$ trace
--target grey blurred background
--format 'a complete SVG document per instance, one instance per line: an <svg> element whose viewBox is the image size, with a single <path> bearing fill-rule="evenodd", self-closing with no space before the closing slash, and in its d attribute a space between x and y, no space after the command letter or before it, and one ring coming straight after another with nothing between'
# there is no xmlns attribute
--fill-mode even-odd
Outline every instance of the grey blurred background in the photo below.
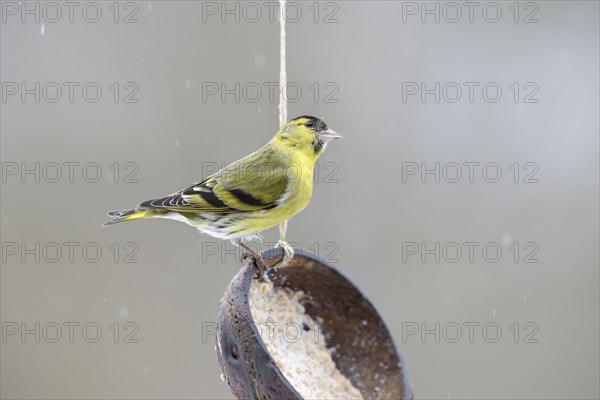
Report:
<svg viewBox="0 0 600 400"><path fill-rule="evenodd" d="M598 1L477 2L469 22L469 9L458 2L462 16L444 3L354 1L350 2L295 2L288 23L288 80L303 91L292 99L288 115L314 114L346 137L332 144L319 162L312 203L290 222L287 239L333 263L364 291L381 313L406 360L417 398L599 398L598 103ZM270 100L268 87L279 78L279 24L269 16L270 3L166 1L76 3L71 23L67 6L61 5L62 18L46 2L2 2L1 36L2 258L1 277L1 398L155 398L224 399L233 397L219 376L212 331L222 293L241 266L234 246L199 234L186 225L169 221L141 221L101 229L107 211L130 207L143 200L172 193L265 144L278 128L277 96ZM429 90L440 82L439 96L408 93L423 82ZM269 248L278 237L276 230L266 232L262 249ZM432 169L439 163L440 178L420 174L422 167ZM240 90L223 98L214 88L234 89L238 81ZM470 183L466 163L479 163ZM455 162L462 168L462 177L454 184ZM471 261L465 242L477 242ZM39 10L39 23L22 9ZM439 10L439 23L422 9ZM474 98L469 102L467 82L473 82ZM34 91L21 99L21 84ZM490 183L498 168L503 174L498 182ZM102 96L94 103L95 87L101 87ZM493 168L482 175L482 167L489 162ZM498 247L502 252L498 262L492 262ZM456 85L464 90L456 103ZM454 263L457 245L463 254ZM63 96L55 102L57 85ZM495 103L495 88L503 90ZM68 85L75 89L70 103Z"/></svg>

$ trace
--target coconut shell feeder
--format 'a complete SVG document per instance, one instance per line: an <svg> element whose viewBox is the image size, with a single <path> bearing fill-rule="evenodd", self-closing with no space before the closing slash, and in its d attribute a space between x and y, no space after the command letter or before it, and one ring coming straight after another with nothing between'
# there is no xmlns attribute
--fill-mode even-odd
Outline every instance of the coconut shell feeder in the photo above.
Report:
<svg viewBox="0 0 600 400"><path fill-rule="evenodd" d="M342 379L352 386L358 395L353 397L368 399L412 399L413 395L404 360L398 351L386 326L374 307L354 285L333 267L316 256L295 248L294 257L283 267L275 267L283 260L284 252L280 247L263 252L262 256L269 268L267 275L271 291L302 295L290 298L298 303L296 307L310 320L319 322L317 329L322 330L322 344L330 363ZM255 318L257 304L265 296L256 294L256 266L250 262L233 278L222 299L217 322L217 354L224 378L237 399L303 399L301 386L318 386L338 378L331 374L318 374L313 367L302 372L302 366L319 365L314 354L305 353L301 343L292 356L284 356L274 351L269 338ZM300 366L293 369L301 374L302 384L296 378L290 379L288 363ZM260 305L277 309L281 304ZM306 323L302 323L305 331L310 330ZM310 348L313 342L307 342ZM314 370L316 375L310 376ZM312 332L302 332L307 335Z"/></svg>

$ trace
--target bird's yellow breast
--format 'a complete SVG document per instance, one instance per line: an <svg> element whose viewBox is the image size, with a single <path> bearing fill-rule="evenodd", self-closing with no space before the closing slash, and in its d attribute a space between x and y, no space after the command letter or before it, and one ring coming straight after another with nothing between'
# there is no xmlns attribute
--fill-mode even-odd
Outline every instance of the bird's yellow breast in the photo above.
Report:
<svg viewBox="0 0 600 400"><path fill-rule="evenodd" d="M288 183L286 191L284 195L280 200L278 206L272 209L253 212L250 217L239 222L244 226L242 230L248 234L262 231L275 226L289 219L306 207L310 201L313 189L314 161L303 159L301 155L296 155L293 161L291 160L287 167Z"/></svg>

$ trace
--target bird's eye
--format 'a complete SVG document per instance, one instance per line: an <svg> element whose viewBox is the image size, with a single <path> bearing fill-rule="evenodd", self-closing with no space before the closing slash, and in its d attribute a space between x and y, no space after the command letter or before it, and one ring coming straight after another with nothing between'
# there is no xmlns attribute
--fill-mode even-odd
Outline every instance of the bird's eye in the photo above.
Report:
<svg viewBox="0 0 600 400"><path fill-rule="evenodd" d="M305 123L305 127L309 127L309 128L314 126L314 121L308 121Z"/></svg>

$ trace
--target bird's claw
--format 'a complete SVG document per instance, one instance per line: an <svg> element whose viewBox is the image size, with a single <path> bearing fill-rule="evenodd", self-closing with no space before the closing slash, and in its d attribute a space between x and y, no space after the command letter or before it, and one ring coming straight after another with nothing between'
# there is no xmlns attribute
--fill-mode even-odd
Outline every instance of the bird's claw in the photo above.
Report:
<svg viewBox="0 0 600 400"><path fill-rule="evenodd" d="M266 272L268 269L267 265L260 253L254 251L248 247L242 244L246 251L242 253L241 260L243 263L249 261L255 265L257 270L254 278L264 282Z"/></svg>

